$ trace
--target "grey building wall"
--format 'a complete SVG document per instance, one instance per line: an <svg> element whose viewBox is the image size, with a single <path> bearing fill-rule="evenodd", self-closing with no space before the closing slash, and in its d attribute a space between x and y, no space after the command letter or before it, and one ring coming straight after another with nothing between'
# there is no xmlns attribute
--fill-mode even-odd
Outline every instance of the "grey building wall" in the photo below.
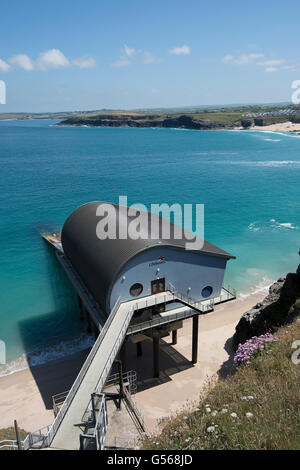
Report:
<svg viewBox="0 0 300 470"><path fill-rule="evenodd" d="M122 301L135 299L151 295L151 281L160 278L166 278L166 284L169 282L177 289L184 294L188 294L193 300L205 300L201 295L202 288L209 285L213 288L213 292L210 298L217 297L220 293L222 287L227 260L223 258L206 255L199 253L166 247L157 247L145 251L141 253L128 262L119 275L114 284L108 302L111 310L120 295ZM143 284L144 288L142 294L138 297L132 297L129 292L130 287L137 282ZM161 255L165 258L162 262L158 259Z"/></svg>

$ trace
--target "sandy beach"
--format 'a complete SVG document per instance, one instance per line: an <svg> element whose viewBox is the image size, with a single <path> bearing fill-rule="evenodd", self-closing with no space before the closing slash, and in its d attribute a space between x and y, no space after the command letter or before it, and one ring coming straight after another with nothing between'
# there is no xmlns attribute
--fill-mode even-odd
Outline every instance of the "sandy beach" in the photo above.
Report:
<svg viewBox="0 0 300 470"><path fill-rule="evenodd" d="M143 343L143 357L136 357L136 346L129 341L127 348L127 370L136 370L138 378L138 392L134 398L139 407L143 411L149 430L153 431L157 428L158 420L183 407L187 401L197 400L201 391L207 380L215 376L224 375L232 363L232 354L230 343L237 323L242 314L256 303L262 300L267 292L260 292L243 299L239 299L217 306L214 312L200 317L199 326L198 363L193 367L191 363L191 337L192 331L191 320L185 321L182 329L178 330L178 342L176 346L171 345L171 336L162 339L160 359L161 367L161 377L157 379L152 379L152 345L150 340ZM17 419L19 426L27 431L34 431L52 423L54 415L52 409L52 395L68 390L71 386L87 355L88 350L71 357L28 369L0 378L0 429L13 425L13 420Z"/></svg>
<svg viewBox="0 0 300 470"><path fill-rule="evenodd" d="M265 131L284 132L292 132L290 133L296 132L300 132L300 123L295 124L289 121L286 122L269 125L263 126L254 126L250 128L253 130Z"/></svg>

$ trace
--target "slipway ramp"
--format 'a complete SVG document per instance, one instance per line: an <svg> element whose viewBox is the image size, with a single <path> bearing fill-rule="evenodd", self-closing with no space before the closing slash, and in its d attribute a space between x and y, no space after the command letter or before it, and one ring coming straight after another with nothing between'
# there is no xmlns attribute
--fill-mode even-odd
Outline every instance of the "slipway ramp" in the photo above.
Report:
<svg viewBox="0 0 300 470"><path fill-rule="evenodd" d="M127 330L135 310L153 305L174 299L174 295L170 292L165 292L157 295L121 303L119 298L111 312L85 362L65 400L50 429L44 442L46 446L56 449L78 450L80 445L80 435L85 434L88 423L86 418L91 399L93 393L101 393L103 387L109 374L111 368L126 335Z"/></svg>
<svg viewBox="0 0 300 470"><path fill-rule="evenodd" d="M78 450L80 443L80 435L84 433L86 424L83 419L85 413L88 407L91 395L95 391L100 392L107 378L113 362L124 339L126 332L134 311L133 302L125 302L121 304L119 299L116 304L95 343L54 422L50 429L47 438L48 444L51 448L71 450Z"/></svg>

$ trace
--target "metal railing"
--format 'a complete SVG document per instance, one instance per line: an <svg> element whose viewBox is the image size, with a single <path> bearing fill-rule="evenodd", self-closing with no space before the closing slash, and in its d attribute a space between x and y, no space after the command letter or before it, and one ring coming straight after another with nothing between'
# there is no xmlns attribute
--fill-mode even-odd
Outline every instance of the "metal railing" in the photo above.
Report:
<svg viewBox="0 0 300 470"><path fill-rule="evenodd" d="M117 301L101 331L96 341L76 379L68 394L53 423L48 433L46 441L46 445L50 445L67 411L69 406L78 390L86 373L96 354L105 336L107 331L113 320L119 308L121 301L120 303L120 296Z"/></svg>
<svg viewBox="0 0 300 470"><path fill-rule="evenodd" d="M53 409L55 417L56 417L58 413L60 408L63 404L70 391L69 389L68 391L62 392L58 394L52 396L52 401Z"/></svg>
<svg viewBox="0 0 300 470"><path fill-rule="evenodd" d="M213 309L213 299L211 299L210 303L206 305L201 303L203 302L201 301L196 301L184 294L179 291L169 282L167 285L168 286L168 290L173 294L176 299L180 300L185 303L204 313L208 311Z"/></svg>
<svg viewBox="0 0 300 470"><path fill-rule="evenodd" d="M127 331L127 335L133 334L137 332L141 331L172 322L180 320L191 317L191 316L195 315L195 312L192 312L191 309L187 309L182 312L170 313L170 315L166 315L162 316L158 315L155 317L144 322L135 324L130 326Z"/></svg>
<svg viewBox="0 0 300 470"><path fill-rule="evenodd" d="M27 450L39 443L39 448L43 447L46 445L48 433L50 429L51 426L47 426L37 431L29 433L26 437L22 442L22 448L23 450Z"/></svg>
<svg viewBox="0 0 300 470"><path fill-rule="evenodd" d="M145 422L144 416L142 412L131 397L129 393L125 389L124 391L125 401L127 408L131 415L135 423L137 428L142 436L144 436L148 434Z"/></svg>
<svg viewBox="0 0 300 470"><path fill-rule="evenodd" d="M225 290L235 298L237 297L237 290L233 287L227 284L223 284L223 289Z"/></svg>
<svg viewBox="0 0 300 470"><path fill-rule="evenodd" d="M136 371L132 370L126 372L122 374L123 382L124 385L128 390L131 396L137 392L137 376ZM120 380L120 376L118 372L114 374L110 375L107 379L104 386L117 385L118 385Z"/></svg>
<svg viewBox="0 0 300 470"><path fill-rule="evenodd" d="M134 308L132 306L129 311L120 333L113 346L111 350L105 366L102 373L101 377L96 387L96 393L101 393L103 387L109 372L120 347L123 341L126 334L127 329L131 320L132 316L134 312Z"/></svg>
<svg viewBox="0 0 300 470"><path fill-rule="evenodd" d="M98 395L98 398L100 398L100 405L98 409L97 408L98 414L96 418L95 403L93 406L93 411L92 418L95 425L93 433L89 434L80 434L80 450L103 450L104 448L107 432L108 424L107 413L107 409L106 402L104 394L92 394L91 402L95 399L95 395Z"/></svg>
<svg viewBox="0 0 300 470"><path fill-rule="evenodd" d="M17 440L3 440L1 441L0 442L0 450L18 450Z"/></svg>

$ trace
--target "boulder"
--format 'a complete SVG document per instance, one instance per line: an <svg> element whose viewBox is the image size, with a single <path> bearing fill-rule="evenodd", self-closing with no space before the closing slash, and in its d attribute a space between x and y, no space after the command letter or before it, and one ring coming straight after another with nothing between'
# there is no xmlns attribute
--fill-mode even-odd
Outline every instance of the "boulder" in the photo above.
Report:
<svg viewBox="0 0 300 470"><path fill-rule="evenodd" d="M257 304L242 316L237 326L233 339L233 347L235 351L239 344L243 344L247 340L254 336L258 336L267 332L273 332L280 326L291 321L296 316L300 314L300 264L296 272L287 274L286 278L279 278L269 289L269 293L262 302Z"/></svg>

